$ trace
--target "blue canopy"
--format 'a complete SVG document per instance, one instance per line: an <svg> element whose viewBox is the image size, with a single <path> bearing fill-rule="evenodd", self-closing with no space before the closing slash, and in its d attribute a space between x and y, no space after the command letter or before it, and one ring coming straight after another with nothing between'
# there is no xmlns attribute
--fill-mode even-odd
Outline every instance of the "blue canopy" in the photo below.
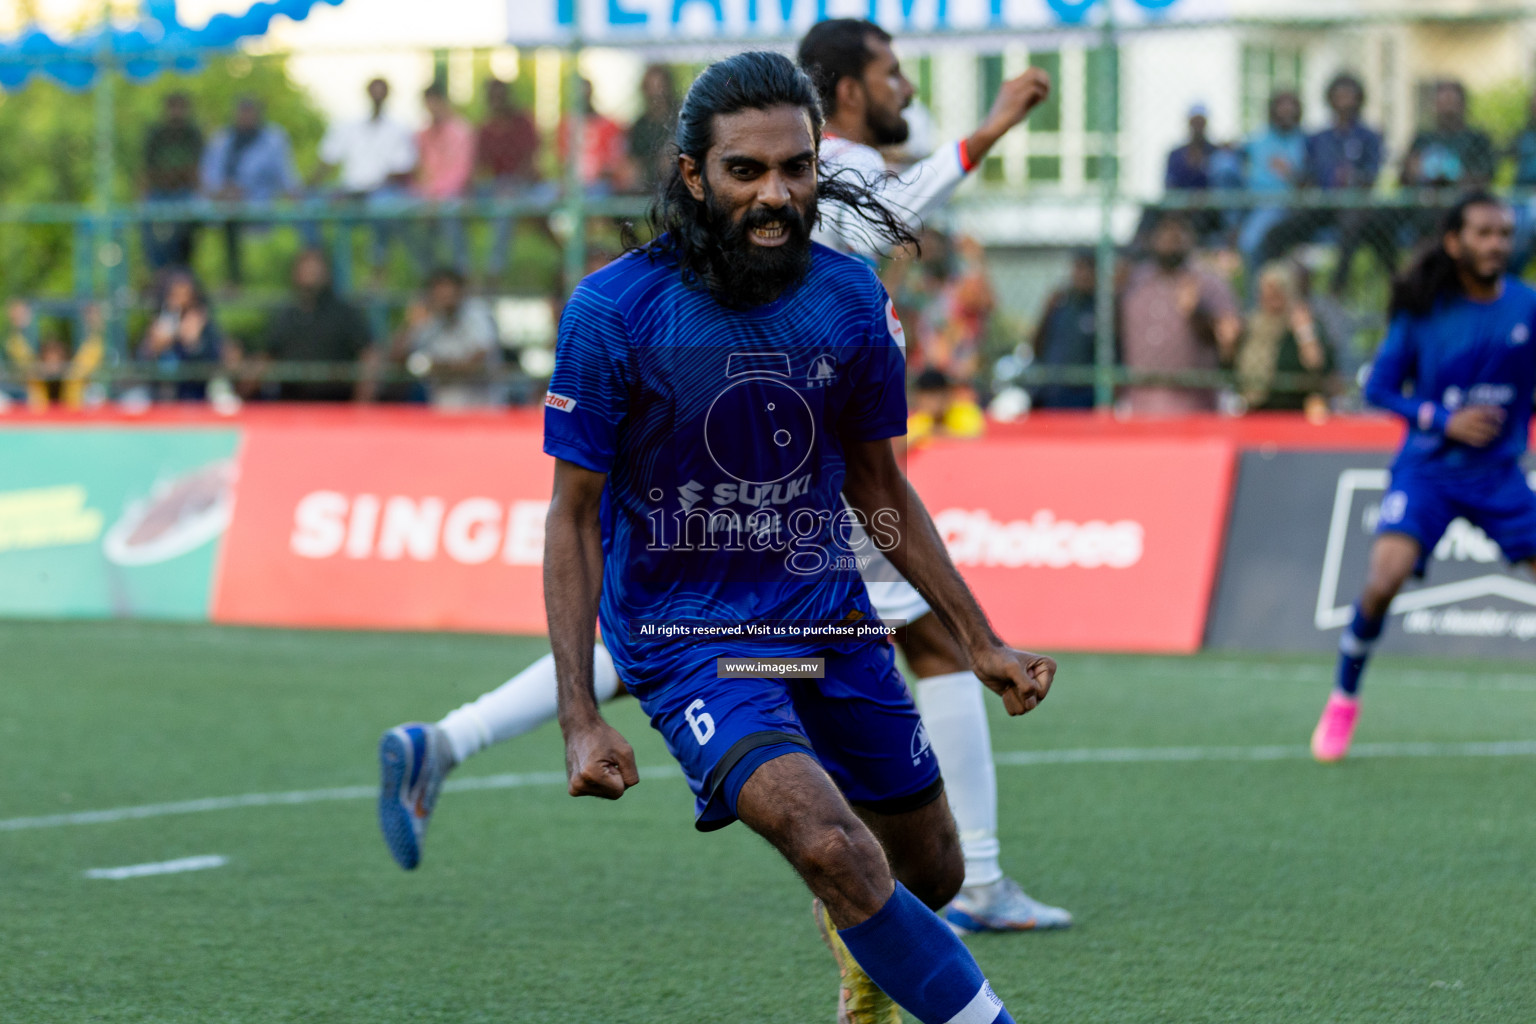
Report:
<svg viewBox="0 0 1536 1024"><path fill-rule="evenodd" d="M1047 4L1065 24L1074 25L1082 24L1091 10L1098 4L1101 0L1047 0ZM1150 11L1160 11L1172 6L1177 0L1133 0L1137 5Z"/></svg>
<svg viewBox="0 0 1536 1024"><path fill-rule="evenodd" d="M170 69L181 71L197 70L207 52L231 48L242 39L266 34L273 18L279 15L302 21L319 2L336 6L344 0L259 0L241 15L215 14L202 28L191 28L180 23L175 0L144 0L145 17L129 28L106 24L83 35L59 41L36 27L11 40L0 40L0 88L14 90L24 86L35 72L46 75L73 89L87 89L94 83L98 70L96 61L105 50L132 79L144 80Z"/></svg>

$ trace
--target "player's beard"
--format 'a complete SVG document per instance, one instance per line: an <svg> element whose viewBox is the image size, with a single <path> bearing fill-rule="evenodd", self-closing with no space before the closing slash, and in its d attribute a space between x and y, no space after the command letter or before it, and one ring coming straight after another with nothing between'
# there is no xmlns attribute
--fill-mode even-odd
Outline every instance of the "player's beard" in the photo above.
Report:
<svg viewBox="0 0 1536 1024"><path fill-rule="evenodd" d="M1506 274L1508 263L1507 259L1479 259L1469 254L1458 261L1461 272L1482 287L1492 287Z"/></svg>
<svg viewBox="0 0 1536 1024"><path fill-rule="evenodd" d="M747 309L774 301L804 278L811 264L811 230L816 218L816 200L812 197L808 209L803 212L789 204L777 211L755 206L733 222L730 212L718 205L706 182L705 200L710 226L717 236L712 256L718 286L716 298L730 308ZM754 243L749 236L749 230L775 221L783 222L788 237L782 245L767 248Z"/></svg>
<svg viewBox="0 0 1536 1024"><path fill-rule="evenodd" d="M910 125L898 111L877 117L872 107L866 114L866 125L877 147L905 145L910 136Z"/></svg>

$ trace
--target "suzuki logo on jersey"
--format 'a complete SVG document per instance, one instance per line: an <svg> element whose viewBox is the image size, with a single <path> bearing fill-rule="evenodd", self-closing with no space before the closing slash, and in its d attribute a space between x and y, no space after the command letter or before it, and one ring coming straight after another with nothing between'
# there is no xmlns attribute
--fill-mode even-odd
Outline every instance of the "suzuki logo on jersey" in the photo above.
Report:
<svg viewBox="0 0 1536 1024"><path fill-rule="evenodd" d="M824 354L819 356L813 361L807 374L806 383L807 388L820 388L828 386L837 381L837 365L836 360L831 354Z"/></svg>
<svg viewBox="0 0 1536 1024"><path fill-rule="evenodd" d="M1477 406L1501 406L1513 404L1515 398L1515 389L1512 385L1502 384L1477 384L1471 388L1466 397L1466 404Z"/></svg>
<svg viewBox="0 0 1536 1024"><path fill-rule="evenodd" d="M577 405L577 400L552 392L548 392L545 397L544 403L546 407L565 412L573 412Z"/></svg>
<svg viewBox="0 0 1536 1024"><path fill-rule="evenodd" d="M771 484L763 484L724 482L716 485L713 492L713 503L717 506L741 504L756 508L786 504L808 493L813 476L808 474L788 481Z"/></svg>
<svg viewBox="0 0 1536 1024"><path fill-rule="evenodd" d="M704 486L697 481L691 479L688 483L679 487L679 504L684 511L689 510L700 501L703 493Z"/></svg>

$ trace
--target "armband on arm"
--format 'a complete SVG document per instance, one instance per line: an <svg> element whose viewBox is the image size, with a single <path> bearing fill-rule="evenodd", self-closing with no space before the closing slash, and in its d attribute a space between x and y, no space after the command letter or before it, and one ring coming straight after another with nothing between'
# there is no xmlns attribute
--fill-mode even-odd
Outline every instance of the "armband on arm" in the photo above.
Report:
<svg viewBox="0 0 1536 1024"><path fill-rule="evenodd" d="M968 145L968 140L962 138L958 143L958 154L960 165L964 173L968 174L972 172L976 165L970 155Z"/></svg>

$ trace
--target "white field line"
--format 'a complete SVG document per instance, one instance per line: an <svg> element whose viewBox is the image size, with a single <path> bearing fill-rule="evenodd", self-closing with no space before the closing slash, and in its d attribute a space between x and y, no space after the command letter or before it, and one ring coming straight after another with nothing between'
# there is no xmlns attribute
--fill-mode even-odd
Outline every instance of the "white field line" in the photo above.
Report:
<svg viewBox="0 0 1536 1024"><path fill-rule="evenodd" d="M1290 682L1325 685L1333 680L1333 665L1283 665L1230 661L1199 661L1165 665L1150 661L1136 665L1135 675L1184 680L1195 679L1242 683L1253 682ZM1441 690L1483 690L1536 693L1536 673L1492 673L1465 671L1378 667L1371 671L1370 686L1388 688L1397 686ZM1116 663L1089 655L1084 660L1100 672L1113 671Z"/></svg>
<svg viewBox="0 0 1536 1024"><path fill-rule="evenodd" d="M204 870L222 867L228 863L228 859L220 855L202 855L161 862L140 864L120 867L89 869L83 873L85 878L117 880Z"/></svg>
<svg viewBox="0 0 1536 1024"><path fill-rule="evenodd" d="M376 786L356 786L274 793L260 793L40 816L0 819L0 832L25 831L254 807L372 799L379 793ZM1136 764L1305 760L1311 756L1306 746L1271 745L1257 746L1102 748L998 752L994 762L1005 767L1075 764ZM1423 742L1356 744L1351 749L1350 758L1467 758L1536 756L1536 740L1520 741L1445 743ZM532 772L455 778L445 783L444 791L490 790L564 785L567 777L562 772ZM640 768L641 779L667 779L681 776L675 765Z"/></svg>
<svg viewBox="0 0 1536 1024"><path fill-rule="evenodd" d="M1266 761L1311 759L1310 749L1299 745L1267 745L1261 746L1134 748L1105 748L1001 752L993 758L999 766L1038 766L1068 764L1126 764ZM1362 743L1351 746L1349 758L1456 758L1536 756L1536 741L1508 741L1502 742L1434 743Z"/></svg>

